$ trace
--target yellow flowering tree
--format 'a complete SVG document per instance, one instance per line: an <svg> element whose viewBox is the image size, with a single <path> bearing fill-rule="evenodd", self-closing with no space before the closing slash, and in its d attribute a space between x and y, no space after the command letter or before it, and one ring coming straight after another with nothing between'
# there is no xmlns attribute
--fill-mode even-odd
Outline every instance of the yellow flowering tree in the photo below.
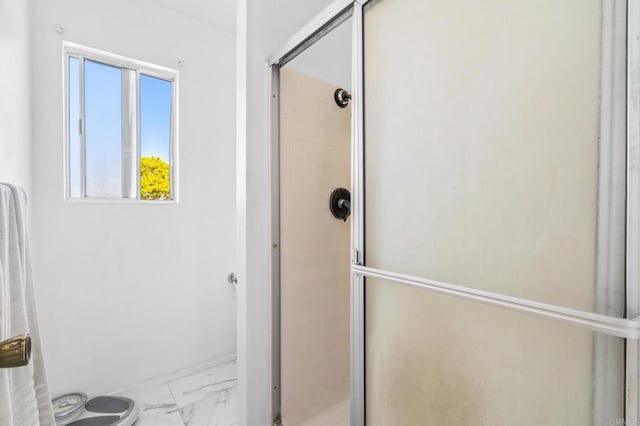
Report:
<svg viewBox="0 0 640 426"><path fill-rule="evenodd" d="M140 190L141 198L145 200L167 200L171 198L170 187L170 173L169 164L158 157L151 156L149 157L140 157L140 163L141 183Z"/></svg>

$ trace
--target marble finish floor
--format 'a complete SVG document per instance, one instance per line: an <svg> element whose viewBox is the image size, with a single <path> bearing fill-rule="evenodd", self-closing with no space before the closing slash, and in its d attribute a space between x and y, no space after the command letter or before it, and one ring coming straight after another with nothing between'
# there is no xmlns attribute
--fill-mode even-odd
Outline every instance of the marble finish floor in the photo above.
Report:
<svg viewBox="0 0 640 426"><path fill-rule="evenodd" d="M225 360L212 361L198 366L139 384L117 392L114 394L132 398L138 405L141 413L135 426L230 426L237 425L238 419L236 358L230 358Z"/></svg>

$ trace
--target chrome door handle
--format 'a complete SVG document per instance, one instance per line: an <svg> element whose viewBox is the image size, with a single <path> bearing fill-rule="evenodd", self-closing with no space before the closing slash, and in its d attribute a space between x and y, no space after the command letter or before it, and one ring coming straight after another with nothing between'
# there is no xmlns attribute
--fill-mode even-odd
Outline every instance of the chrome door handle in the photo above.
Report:
<svg viewBox="0 0 640 426"><path fill-rule="evenodd" d="M31 339L29 333L25 333L0 342L0 368L11 368L24 366L28 364L31 356Z"/></svg>

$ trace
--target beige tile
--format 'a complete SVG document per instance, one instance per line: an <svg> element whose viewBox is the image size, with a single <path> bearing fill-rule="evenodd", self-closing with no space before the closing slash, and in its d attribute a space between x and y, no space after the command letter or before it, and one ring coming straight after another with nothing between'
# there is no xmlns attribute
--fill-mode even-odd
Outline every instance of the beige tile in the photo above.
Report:
<svg viewBox="0 0 640 426"><path fill-rule="evenodd" d="M279 138L281 151L297 141L301 139L299 130L290 124L292 120L290 115L282 115L280 121L280 133ZM305 141L307 139L301 138Z"/></svg>
<svg viewBox="0 0 640 426"><path fill-rule="evenodd" d="M290 84L287 84L286 87L281 87L280 100L280 106L279 106L280 116L281 120L284 116L287 116L295 112L295 107L296 103L295 94L291 89Z"/></svg>
<svg viewBox="0 0 640 426"><path fill-rule="evenodd" d="M286 227L281 230L281 245L283 250L303 250L311 246L312 240L312 236L310 232L300 231L296 229L291 229Z"/></svg>
<svg viewBox="0 0 640 426"><path fill-rule="evenodd" d="M327 89L323 86L327 84L320 81L284 67L281 69L280 84L281 97L294 102L304 102L325 103Z"/></svg>
<svg viewBox="0 0 640 426"><path fill-rule="evenodd" d="M281 230L285 230L287 232L305 232L309 230L308 213L308 208L286 205L281 209L280 218L280 226Z"/></svg>
<svg viewBox="0 0 640 426"><path fill-rule="evenodd" d="M308 250L305 250L297 247L293 247L288 241L284 241L281 245L282 248L281 253L281 270L284 275L298 275L301 270L305 275L309 269L309 266L312 260Z"/></svg>
<svg viewBox="0 0 640 426"><path fill-rule="evenodd" d="M330 145L343 146L349 143L350 139L350 114L349 110L344 110L337 108L325 108L323 116L324 122L323 127L325 138L325 143Z"/></svg>
<svg viewBox="0 0 640 426"><path fill-rule="evenodd" d="M307 140L315 140L320 142L326 133L325 130L327 108L322 104L313 100L305 94L300 94L294 102L287 103L286 106L281 107L280 124L280 132L287 137L290 136Z"/></svg>
<svg viewBox="0 0 640 426"><path fill-rule="evenodd" d="M306 173L309 185L309 191L324 191L326 186L327 176L327 171L325 166L321 166L312 164L307 167Z"/></svg>
<svg viewBox="0 0 640 426"><path fill-rule="evenodd" d="M298 163L289 163L281 164L280 195L281 210L287 210L300 211L308 208L309 202L308 178L302 174L300 178L296 178L301 172L305 170L304 166Z"/></svg>
<svg viewBox="0 0 640 426"><path fill-rule="evenodd" d="M310 152L306 154L310 156L311 163L317 165L339 167L343 164L342 158L343 156L342 147L334 145L330 145L322 143L312 143L310 146Z"/></svg>
<svg viewBox="0 0 640 426"><path fill-rule="evenodd" d="M281 163L307 163L311 157L312 153L312 148L311 143L303 139L292 139L291 141L281 147L280 156Z"/></svg>
<svg viewBox="0 0 640 426"><path fill-rule="evenodd" d="M284 68L281 77L281 295L282 323L281 333L282 365L282 413L286 423L303 425L339 404L343 405L348 393L350 258L350 221L342 222L332 217L329 210L329 196L336 187L350 187L350 108L340 110L332 100L335 87Z"/></svg>
<svg viewBox="0 0 640 426"><path fill-rule="evenodd" d="M338 246L333 246L329 248L324 248L321 250L311 251L307 251L306 256L311 259L308 263L318 265L318 268L322 268L322 266L329 264L333 264L337 262L342 262L341 265L343 267L349 263L350 259L349 254L350 249L349 246L342 245Z"/></svg>
<svg viewBox="0 0 640 426"><path fill-rule="evenodd" d="M303 139L300 139L295 143L291 145L290 150L290 156L291 160L300 164L308 164L310 159L313 154L313 144Z"/></svg>
<svg viewBox="0 0 640 426"><path fill-rule="evenodd" d="M281 207L289 209L297 209L303 211L309 203L308 198L308 193L303 185L297 190L291 189L287 191L282 191L280 196L281 198Z"/></svg>
<svg viewBox="0 0 640 426"><path fill-rule="evenodd" d="M340 152L341 160L340 167L348 174L350 174L351 164L351 141L348 142L350 143L346 143L340 146Z"/></svg>
<svg viewBox="0 0 640 426"><path fill-rule="evenodd" d="M330 191L326 195L326 203L323 207L310 208L307 210L308 226L308 231L323 231L333 227L345 228L344 231L348 233L348 226L341 226L345 224L340 220L335 218L331 213L328 207L329 205L329 197Z"/></svg>
<svg viewBox="0 0 640 426"><path fill-rule="evenodd" d="M307 282L307 277L293 277L283 276L281 282L282 295L281 302L281 317L291 319L285 322L282 322L281 327L282 341L285 346L289 344L294 345L299 344L298 333L303 331L307 321L312 320L307 314L309 309L310 299L308 294L305 290L305 285Z"/></svg>
<svg viewBox="0 0 640 426"><path fill-rule="evenodd" d="M342 246L341 234L343 233L339 223L334 226L331 226L326 229L318 231L308 231L307 243L310 250L315 250L317 251L325 249L329 249L332 247L338 247Z"/></svg>

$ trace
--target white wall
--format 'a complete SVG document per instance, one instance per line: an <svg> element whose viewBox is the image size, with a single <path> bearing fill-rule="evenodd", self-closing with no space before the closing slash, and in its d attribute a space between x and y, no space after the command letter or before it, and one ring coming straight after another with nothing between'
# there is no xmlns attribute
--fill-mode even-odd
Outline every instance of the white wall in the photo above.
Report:
<svg viewBox="0 0 640 426"><path fill-rule="evenodd" d="M237 152L238 268L239 280L238 303L238 354L240 413L240 425L269 425L269 399L270 391L268 382L270 363L267 325L270 320L269 269L269 187L267 131L267 57L316 14L329 4L331 0L238 0L237 41L238 45L237 62L238 75L237 120Z"/></svg>
<svg viewBox="0 0 640 426"><path fill-rule="evenodd" d="M75 390L93 393L114 390L160 374L190 366L210 358L235 353L235 298L225 276L233 268L235 240L234 93L234 34L145 0L134 1L120 0L32 0L34 88L33 177L33 264L44 348L52 394ZM71 204L63 202L62 44L63 39L173 68L183 59L184 67L179 69L179 132L180 204L173 205L111 204ZM62 36L55 32L56 24L66 28Z"/></svg>
<svg viewBox="0 0 640 426"><path fill-rule="evenodd" d="M8 182L23 186L28 190L30 181L30 171L29 160L30 152L29 93L29 30L28 3L23 1L5 0L0 0L0 182Z"/></svg>

